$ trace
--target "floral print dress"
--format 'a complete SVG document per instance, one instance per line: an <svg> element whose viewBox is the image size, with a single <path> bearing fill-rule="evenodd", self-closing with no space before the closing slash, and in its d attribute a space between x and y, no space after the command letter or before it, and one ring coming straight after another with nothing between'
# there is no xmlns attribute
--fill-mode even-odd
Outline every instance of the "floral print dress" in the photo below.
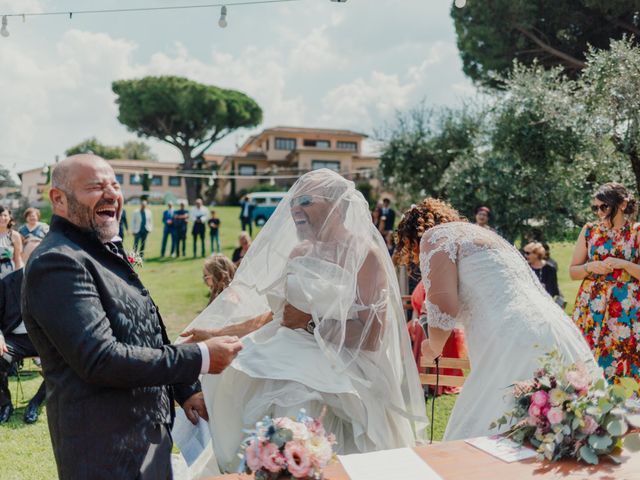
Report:
<svg viewBox="0 0 640 480"><path fill-rule="evenodd" d="M640 338L640 327L637 319L640 314L640 282L624 270L617 269L606 275L590 274L584 279L577 295L573 319L582 332L600 366L604 369L606 377L613 381L618 377L631 376L640 381L640 354L637 349ZM586 225L585 236L588 252L588 261L601 261L611 257L621 258L635 263L640 263L638 237L640 226L627 222L618 232L599 223L590 223Z"/></svg>

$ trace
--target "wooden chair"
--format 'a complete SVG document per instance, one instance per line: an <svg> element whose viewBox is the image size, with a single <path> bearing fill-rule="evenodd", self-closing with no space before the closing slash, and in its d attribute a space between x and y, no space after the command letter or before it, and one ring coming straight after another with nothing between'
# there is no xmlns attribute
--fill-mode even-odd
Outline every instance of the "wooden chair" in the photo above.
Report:
<svg viewBox="0 0 640 480"><path fill-rule="evenodd" d="M408 320L412 318L413 312L413 308L411 299L411 295L402 295L401 298L403 310L406 312Z"/></svg>
<svg viewBox="0 0 640 480"><path fill-rule="evenodd" d="M437 381L438 386L447 387L462 387L466 378L462 376L444 375L440 374L438 380L435 373L420 373L420 379L423 386L435 386ZM438 365L440 369L450 368L453 369L462 369L466 373L470 368L470 363L468 358L460 358L440 357L438 360ZM435 362L424 359L421 359L420 364L421 370L424 371L429 368L436 368Z"/></svg>

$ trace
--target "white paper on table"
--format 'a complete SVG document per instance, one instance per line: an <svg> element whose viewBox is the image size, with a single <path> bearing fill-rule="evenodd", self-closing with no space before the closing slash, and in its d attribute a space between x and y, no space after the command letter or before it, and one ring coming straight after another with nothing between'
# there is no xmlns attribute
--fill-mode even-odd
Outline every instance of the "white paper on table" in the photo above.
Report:
<svg viewBox="0 0 640 480"><path fill-rule="evenodd" d="M534 457L538 454L536 451L530 448L521 445L507 438L498 435L473 438L465 440L465 442L490 454L495 457L508 463L522 460Z"/></svg>
<svg viewBox="0 0 640 480"><path fill-rule="evenodd" d="M197 425L193 425L187 418L182 408L177 408L175 422L171 433L174 441L178 447L188 466L191 466L196 461L211 442L211 438L208 424L200 417Z"/></svg>
<svg viewBox="0 0 640 480"><path fill-rule="evenodd" d="M347 455L338 457L347 474L351 480L389 480L393 479L412 480L443 480L440 476L422 459L412 450L407 448L386 450L368 453Z"/></svg>

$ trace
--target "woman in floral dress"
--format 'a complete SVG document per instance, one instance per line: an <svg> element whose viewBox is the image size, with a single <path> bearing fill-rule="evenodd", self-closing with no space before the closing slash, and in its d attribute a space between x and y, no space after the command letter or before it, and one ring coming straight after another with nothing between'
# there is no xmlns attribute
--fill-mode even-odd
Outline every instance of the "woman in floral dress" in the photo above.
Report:
<svg viewBox="0 0 640 480"><path fill-rule="evenodd" d="M571 279L583 281L576 299L573 318L610 381L616 381L619 377L630 376L640 380L640 354L638 350L640 327L638 320L640 313L640 226L632 221L636 214L636 202L621 184L609 183L602 186L594 196L591 209L599 218L598 222L588 223L583 227L576 245L570 271Z"/></svg>

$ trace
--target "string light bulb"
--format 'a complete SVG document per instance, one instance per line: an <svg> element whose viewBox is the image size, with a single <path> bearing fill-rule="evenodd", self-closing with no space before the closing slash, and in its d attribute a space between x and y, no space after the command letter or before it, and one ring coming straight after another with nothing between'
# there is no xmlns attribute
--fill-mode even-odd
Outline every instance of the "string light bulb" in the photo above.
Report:
<svg viewBox="0 0 640 480"><path fill-rule="evenodd" d="M454 3L454 5L458 8L464 8L466 5L467 1L465 0L455 0Z"/></svg>
<svg viewBox="0 0 640 480"><path fill-rule="evenodd" d="M219 27L222 28L226 28L228 24L226 19L227 15L227 8L224 4L221 8L221 13L220 18L218 22Z"/></svg>
<svg viewBox="0 0 640 480"><path fill-rule="evenodd" d="M8 20L6 15L3 15L2 20L2 22L0 30L0 34L4 37L9 37L10 34L7 27L8 25Z"/></svg>

